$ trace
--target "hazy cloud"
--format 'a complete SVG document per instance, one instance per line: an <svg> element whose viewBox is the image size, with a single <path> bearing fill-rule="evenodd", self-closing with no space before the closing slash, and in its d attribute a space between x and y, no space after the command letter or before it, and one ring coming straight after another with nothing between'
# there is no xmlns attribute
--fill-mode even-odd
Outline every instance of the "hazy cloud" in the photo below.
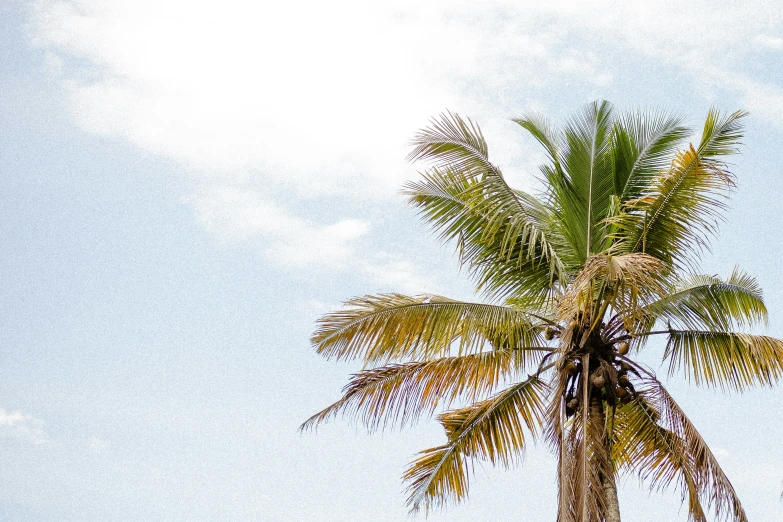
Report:
<svg viewBox="0 0 783 522"><path fill-rule="evenodd" d="M43 427L45 422L30 415L21 412L17 410L10 412L0 408L0 436L12 438L17 438L25 440L35 445L41 445L49 442L49 438Z"/></svg>
<svg viewBox="0 0 783 522"><path fill-rule="evenodd" d="M364 261L361 266L363 276L374 286L383 292L398 292L410 294L429 293L438 293L438 284L426 275L422 274L421 269L415 264L411 262L390 254L378 254L370 261Z"/></svg>
<svg viewBox="0 0 783 522"><path fill-rule="evenodd" d="M355 219L343 219L324 225L293 215L258 191L223 187L216 187L204 190L189 199L200 222L211 232L218 237L230 240L244 240L254 238L264 238L267 255L282 266L298 268L317 265L339 268L343 267L352 254L354 241L369 231L369 223Z"/></svg>

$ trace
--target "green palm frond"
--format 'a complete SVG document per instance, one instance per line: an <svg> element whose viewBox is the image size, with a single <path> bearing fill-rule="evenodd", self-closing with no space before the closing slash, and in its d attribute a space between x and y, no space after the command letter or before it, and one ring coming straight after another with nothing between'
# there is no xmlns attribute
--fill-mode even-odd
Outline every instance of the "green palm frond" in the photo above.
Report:
<svg viewBox="0 0 783 522"><path fill-rule="evenodd" d="M743 137L743 125L741 120L749 114L745 111L736 111L726 116L722 116L719 110L711 108L706 118L698 151L700 155L710 161L716 161L722 157L739 153L739 146Z"/></svg>
<svg viewBox="0 0 783 522"><path fill-rule="evenodd" d="M454 113L448 112L430 120L430 126L419 131L412 140L413 149L407 157L409 162L422 161L430 163L438 167L466 173L481 174L496 170L495 166L490 163L488 157L488 146L478 125L468 119L464 119Z"/></svg>
<svg viewBox="0 0 783 522"><path fill-rule="evenodd" d="M406 183L403 193L409 197L409 201L420 210L420 215L431 223L443 240L454 240L458 242L461 264L467 265L477 279L479 289L483 289L490 295L504 295L524 293L539 295L547 293L555 281L563 282L566 276L564 267L556 248L557 241L552 242L550 226L551 219L550 210L533 196L509 187L499 170L485 159L488 167L481 171L476 164L462 171L450 165L437 166L422 174L422 181Z"/></svg>
<svg viewBox="0 0 783 522"><path fill-rule="evenodd" d="M693 256L708 247L710 238L716 233L719 219L726 207L725 201L734 183L730 174L701 162L695 150L692 148L679 154L673 163L671 169L654 180L650 191L638 198L627 202L620 214L608 220L615 231L615 252L645 252L680 268L687 268L693 261Z"/></svg>
<svg viewBox="0 0 783 522"><path fill-rule="evenodd" d="M761 289L756 279L736 267L727 279L723 279L717 276L703 275L691 275L678 281L670 293L640 308L640 313L644 318L643 323L633 330L636 334L642 334L654 327L655 322L672 325L677 329L694 329L728 331L736 327L752 326L767 323L767 312Z"/></svg>
<svg viewBox="0 0 783 522"><path fill-rule="evenodd" d="M573 265L583 263L591 254L604 250L604 228L597 225L607 217L614 188L612 173L611 146L611 133L613 125L612 106L607 102L595 102L587 107L564 126L562 133L561 168L544 169L549 185L550 203L554 212L558 232L570 246L572 257L568 262Z"/></svg>
<svg viewBox="0 0 783 522"><path fill-rule="evenodd" d="M556 169L561 169L560 159L561 155L561 145L558 137L547 120L538 114L528 114L521 118L512 120L530 133L546 150L550 160L552 161Z"/></svg>
<svg viewBox="0 0 783 522"><path fill-rule="evenodd" d="M725 331L669 330L669 338L664 355L664 360L669 360L669 371L671 375L682 367L686 376L693 377L695 384L734 389L740 391L755 385L772 386L783 374L783 340L767 336Z"/></svg>
<svg viewBox="0 0 783 522"><path fill-rule="evenodd" d="M458 502L467 496L468 477L470 470L470 458L480 458L508 466L519 457L526 444L526 432L534 434L539 431L543 414L546 386L537 376L531 376L527 380L511 386L490 399L442 414L439 418L446 431L448 442L444 445L422 451L402 477L408 484L409 499L408 504L414 513L423 507L426 511L450 502Z"/></svg>
<svg viewBox="0 0 783 522"><path fill-rule="evenodd" d="M718 224L726 207L726 200L734 184L734 177L717 158L734 151L742 136L740 120L745 113L735 113L723 119L716 111L710 111L698 149L691 147L678 153L669 168L651 180L649 188L634 199L626 201L619 215L606 219L613 231L614 249L618 252L645 252L679 268L687 268L695 263L694 256L709 247L709 240L716 234Z"/></svg>
<svg viewBox="0 0 783 522"><path fill-rule="evenodd" d="M449 355L453 349L460 355L480 352L491 341L498 345L519 346L540 346L539 338L542 327L529 316L520 310L504 306L458 301L435 295L423 296L407 296L399 294L380 294L358 298L347 302L343 309L327 314L319 320L317 329L311 341L319 354L338 359L362 359L366 362L383 362L408 358L424 360Z"/></svg>
<svg viewBox="0 0 783 522"><path fill-rule="evenodd" d="M662 112L648 113L638 111L623 115L616 119L612 135L612 146L614 193L621 203L640 197L649 186L651 180L662 171L667 169L679 143L689 135L691 130L683 125L680 117Z"/></svg>
<svg viewBox="0 0 783 522"><path fill-rule="evenodd" d="M448 406L456 399L474 402L485 397L505 381L512 378L533 364L538 364L543 356L553 349L544 347L514 348L508 347L481 353L442 358L429 361L387 365L355 374L343 390L343 398L311 417L300 428L309 429L339 414L358 419L371 430L405 425L414 421L423 414L431 414L440 406Z"/></svg>

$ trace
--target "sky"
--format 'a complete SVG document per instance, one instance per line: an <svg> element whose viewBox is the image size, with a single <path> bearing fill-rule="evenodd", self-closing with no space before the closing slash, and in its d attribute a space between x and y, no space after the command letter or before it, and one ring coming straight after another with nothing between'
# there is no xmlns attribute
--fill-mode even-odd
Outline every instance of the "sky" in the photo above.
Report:
<svg viewBox="0 0 783 522"><path fill-rule="evenodd" d="M783 194L783 11L775 1L674 1L422 2L277 2L170 0L4 0L0 5L0 286L0 519L12 521L409 521L400 476L415 452L446 441L435 420L427 419L404 431L369 435L360 427L338 420L304 435L296 430L302 421L336 399L356 364L327 361L314 354L309 341L317 317L355 296L394 291L477 299L450 246L440 244L398 193L402 184L418 175L405 160L409 138L433 117L448 109L479 122L489 144L491 157L519 189L535 190L537 167L546 157L511 119L533 111L560 122L592 100L608 99L620 110L659 108L676 111L697 127L711 107L750 111L742 154L733 160L738 187L715 247L701 260L704 273L728 274L736 264L760 280L770 312L769 335L783 336L783 281L779 278L783 223L776 195ZM752 520L779 520L783 514L783 389L762 389L734 395L692 386L675 374L669 387L720 459ZM555 461L542 444L529 448L523 465L507 471L477 464L468 502L430 515L432 521L555 520ZM625 519L640 522L687 520L676 491L650 493L631 476L621 482L620 501ZM643 358L663 375L660 346L652 345Z"/></svg>

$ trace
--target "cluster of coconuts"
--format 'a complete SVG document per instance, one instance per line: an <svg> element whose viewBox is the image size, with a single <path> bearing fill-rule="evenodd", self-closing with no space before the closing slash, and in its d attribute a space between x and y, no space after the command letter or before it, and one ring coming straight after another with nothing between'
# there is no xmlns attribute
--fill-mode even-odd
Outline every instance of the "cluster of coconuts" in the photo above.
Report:
<svg viewBox="0 0 783 522"><path fill-rule="evenodd" d="M603 400L607 401L611 405L628 403L636 393L628 375L629 371L636 373L628 363L621 361L605 365L600 365L592 371L589 377L589 381L594 393L600 393ZM569 381L568 391L565 396L566 408L566 415L570 417L579 409L581 402L581 383L580 376L582 372L582 365L579 361L569 360L563 368ZM625 355L629 352L630 347L628 343L624 342L617 345L616 354Z"/></svg>

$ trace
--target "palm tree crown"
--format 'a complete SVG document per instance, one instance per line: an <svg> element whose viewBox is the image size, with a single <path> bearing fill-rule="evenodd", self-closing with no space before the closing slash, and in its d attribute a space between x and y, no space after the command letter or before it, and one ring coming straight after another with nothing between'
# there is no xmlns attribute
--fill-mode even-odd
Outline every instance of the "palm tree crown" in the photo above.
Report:
<svg viewBox="0 0 783 522"><path fill-rule="evenodd" d="M742 135L742 111L727 115L709 111L698 144L682 144L692 132L678 117L663 113L615 113L608 102L591 103L557 131L535 115L515 120L544 147L549 160L541 169L545 190L538 197L510 187L498 167L489 161L485 139L475 123L448 112L415 135L410 159L427 165L419 181L406 184L405 193L444 240L456 242L460 262L469 270L487 303L470 303L433 295L380 294L347 301L345 308L322 317L312 340L317 352L331 359L361 359L369 368L353 376L339 401L310 418L302 427L309 427L341 413L360 419L372 429L400 425L459 400L466 405L437 415L448 437L445 444L422 451L405 472L411 510L430 509L466 497L471 458L508 466L516 461L531 438L543 437L558 456L559 522L620 521L615 478L622 473L636 474L654 489L674 483L681 489L691 521L704 522L711 510L717 518L743 522L748 520L734 489L695 427L649 368L633 359L652 335L666 336L664 359L670 373L681 371L697 384L739 390L749 386L774 384L783 372L783 340L736 331L767 321L767 313L757 281L737 268L726 278L697 274L698 255L709 246L735 181L723 158L736 152Z"/></svg>

